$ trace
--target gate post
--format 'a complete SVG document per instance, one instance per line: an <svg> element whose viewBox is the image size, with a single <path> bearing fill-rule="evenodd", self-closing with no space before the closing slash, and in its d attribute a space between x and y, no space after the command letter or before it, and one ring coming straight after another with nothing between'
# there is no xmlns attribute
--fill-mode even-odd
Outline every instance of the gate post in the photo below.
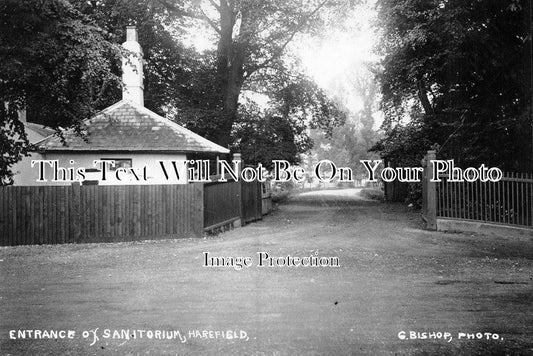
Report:
<svg viewBox="0 0 533 356"><path fill-rule="evenodd" d="M431 182L432 178L438 178L436 177L432 177L432 166L431 161L436 159L436 150L428 150L426 157L425 177L426 193L426 228L430 230L437 230L437 199L436 182Z"/></svg>

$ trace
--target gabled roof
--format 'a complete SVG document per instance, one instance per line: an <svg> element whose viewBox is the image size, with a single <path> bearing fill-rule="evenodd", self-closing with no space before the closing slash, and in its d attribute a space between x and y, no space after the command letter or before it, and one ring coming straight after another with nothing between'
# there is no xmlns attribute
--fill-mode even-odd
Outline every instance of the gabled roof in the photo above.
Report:
<svg viewBox="0 0 533 356"><path fill-rule="evenodd" d="M64 131L65 146L57 135L50 136L36 143L37 148L47 151L150 151L183 152L229 153L229 150L206 139L179 125L143 107L128 100L123 100L105 109L93 117L84 121L87 129L87 142L71 129Z"/></svg>
<svg viewBox="0 0 533 356"><path fill-rule="evenodd" d="M26 122L25 124L25 128L27 136L28 136L28 140L32 143L39 141L40 141L48 136L53 134L55 131L52 129L44 126L40 124L30 122Z"/></svg>

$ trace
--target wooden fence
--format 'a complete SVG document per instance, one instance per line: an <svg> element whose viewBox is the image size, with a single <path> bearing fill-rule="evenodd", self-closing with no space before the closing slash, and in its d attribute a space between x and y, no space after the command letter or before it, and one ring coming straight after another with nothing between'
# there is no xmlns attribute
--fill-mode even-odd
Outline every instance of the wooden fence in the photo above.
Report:
<svg viewBox="0 0 533 356"><path fill-rule="evenodd" d="M394 180L391 182L383 182L384 194L386 200L394 202L403 202L407 199L408 195L409 188L408 183L402 182L397 181L399 180ZM394 162L386 161L385 160L384 165L386 167L396 168L396 164Z"/></svg>
<svg viewBox="0 0 533 356"><path fill-rule="evenodd" d="M233 223L238 220L243 224L258 220L270 211L272 206L270 194L263 194L262 183L257 181L251 182L229 182L223 183L219 182L207 183L204 187L204 230L209 231L217 229L222 226Z"/></svg>
<svg viewBox="0 0 533 356"><path fill-rule="evenodd" d="M425 159L426 165L424 173L422 189L423 196L422 205L422 214L429 229L437 229L437 219L448 219L483 222L529 228L533 227L533 175L529 174L505 173L499 182L482 182L478 180L471 182L448 182L445 175L440 175L441 182L431 182L430 166L429 161L435 159L435 151L429 151Z"/></svg>
<svg viewBox="0 0 533 356"><path fill-rule="evenodd" d="M241 193L242 215L242 222L246 223L262 219L262 183L257 181L251 182L242 182L241 185L242 189Z"/></svg>
<svg viewBox="0 0 533 356"><path fill-rule="evenodd" d="M241 215L241 182L228 182L224 183L220 182L213 182L204 185L204 230L211 230L219 227L223 225L228 224L240 219Z"/></svg>
<svg viewBox="0 0 533 356"><path fill-rule="evenodd" d="M201 183L186 185L142 185L120 186L9 186L0 188L0 228L1 234L0 245L47 244L97 242L131 241L152 238L201 236L203 232L203 191Z"/></svg>
<svg viewBox="0 0 533 356"><path fill-rule="evenodd" d="M269 213L272 209L272 193L270 180L262 184L262 196L261 194L262 202L262 215L265 215Z"/></svg>
<svg viewBox="0 0 533 356"><path fill-rule="evenodd" d="M114 186L81 185L65 186L14 186L0 187L0 245L56 244L69 243L132 241L149 239L195 237L202 236L204 231L232 224L237 221L245 223L262 218L262 200L261 183L230 182L218 183L175 185L136 185Z"/></svg>

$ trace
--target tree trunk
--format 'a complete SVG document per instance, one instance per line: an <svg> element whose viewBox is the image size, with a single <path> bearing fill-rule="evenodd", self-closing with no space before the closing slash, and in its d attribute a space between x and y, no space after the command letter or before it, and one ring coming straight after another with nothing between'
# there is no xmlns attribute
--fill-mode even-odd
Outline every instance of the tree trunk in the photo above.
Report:
<svg viewBox="0 0 533 356"><path fill-rule="evenodd" d="M420 78L417 82L418 92L418 96L423 108L426 115L433 115L434 111L432 106L427 96L426 88L424 79Z"/></svg>
<svg viewBox="0 0 533 356"><path fill-rule="evenodd" d="M236 119L238 107L238 101L244 80L243 70L245 51L245 44L233 39L233 30L236 20L236 15L235 10L231 8L225 0L221 0L219 9L221 29L220 38L218 45L217 56L217 70L220 83L220 92L223 108L222 114L219 120L218 130L215 141L224 147L228 147L231 142L230 137L232 126Z"/></svg>

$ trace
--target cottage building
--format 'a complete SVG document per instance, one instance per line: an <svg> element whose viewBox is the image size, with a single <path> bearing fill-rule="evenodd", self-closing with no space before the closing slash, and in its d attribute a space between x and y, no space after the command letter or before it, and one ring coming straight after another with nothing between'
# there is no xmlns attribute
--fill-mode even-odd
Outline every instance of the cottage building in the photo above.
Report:
<svg viewBox="0 0 533 356"><path fill-rule="evenodd" d="M124 87L122 100L85 121L86 137L82 137L71 129L63 131L63 139L56 135L52 135L36 143L37 151L32 154L30 159L24 159L24 169L15 176L15 184L20 185L56 185L71 184L73 180L100 185L115 184L166 184L187 183L187 166L179 163L194 159L207 159L211 161L228 158L229 150L210 141L144 107L142 51L137 39L137 30L130 25L127 29L127 38L123 46L134 54L129 59L123 59L122 63ZM172 162L175 162L179 175L179 180Z"/></svg>

